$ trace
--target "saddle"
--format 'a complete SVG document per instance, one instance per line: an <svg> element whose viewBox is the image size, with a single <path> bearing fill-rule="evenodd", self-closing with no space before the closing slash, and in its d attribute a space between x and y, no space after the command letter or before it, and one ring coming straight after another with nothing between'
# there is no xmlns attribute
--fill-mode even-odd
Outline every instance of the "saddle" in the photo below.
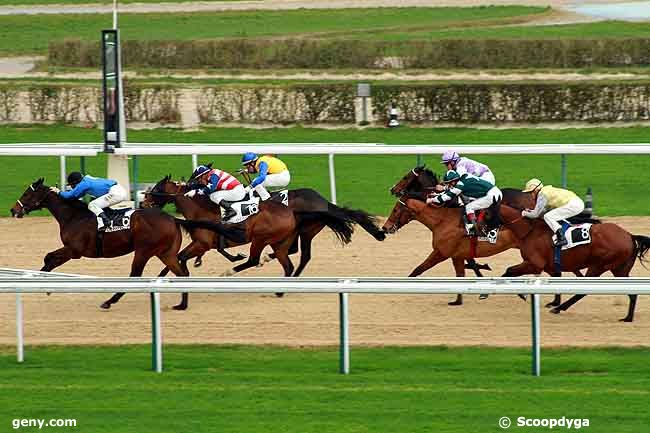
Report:
<svg viewBox="0 0 650 433"><path fill-rule="evenodd" d="M105 208L104 211L109 220L109 224L107 226L105 232L112 232L130 229L130 225L131 215L136 211L132 208L118 209Z"/></svg>

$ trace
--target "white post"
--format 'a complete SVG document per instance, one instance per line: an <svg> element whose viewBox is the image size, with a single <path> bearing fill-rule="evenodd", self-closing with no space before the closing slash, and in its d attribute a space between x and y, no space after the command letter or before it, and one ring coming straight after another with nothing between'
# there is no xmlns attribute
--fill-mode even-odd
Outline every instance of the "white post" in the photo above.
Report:
<svg viewBox="0 0 650 433"><path fill-rule="evenodd" d="M113 0L113 29L117 29L118 25L117 3L117 0Z"/></svg>
<svg viewBox="0 0 650 433"><path fill-rule="evenodd" d="M152 326L152 368L156 373L161 373L163 369L162 358L162 340L161 331L160 308L160 294L157 292L151 294L151 304Z"/></svg>
<svg viewBox="0 0 650 433"><path fill-rule="evenodd" d="M531 308L532 312L532 374L535 376L541 376L541 352L540 311L539 307L540 301L540 294L533 294L531 298L532 298Z"/></svg>
<svg viewBox="0 0 650 433"><path fill-rule="evenodd" d="M330 189L331 195L330 197L333 204L337 204L337 195L336 186L335 171L334 158L334 154L329 154L329 171Z"/></svg>
<svg viewBox="0 0 650 433"><path fill-rule="evenodd" d="M21 295L20 293L16 293L16 323L17 345L17 362L21 364L24 360L24 346L23 323L23 309Z"/></svg>
<svg viewBox="0 0 650 433"><path fill-rule="evenodd" d="M196 154L192 154L192 162L193 172L198 166L198 155Z"/></svg>
<svg viewBox="0 0 650 433"><path fill-rule="evenodd" d="M350 370L350 360L349 337L348 303L348 293L339 293L340 311L340 374L349 374Z"/></svg>
<svg viewBox="0 0 650 433"><path fill-rule="evenodd" d="M59 188L62 190L66 189L65 188L66 182L66 158L64 155L60 155L60 183Z"/></svg>

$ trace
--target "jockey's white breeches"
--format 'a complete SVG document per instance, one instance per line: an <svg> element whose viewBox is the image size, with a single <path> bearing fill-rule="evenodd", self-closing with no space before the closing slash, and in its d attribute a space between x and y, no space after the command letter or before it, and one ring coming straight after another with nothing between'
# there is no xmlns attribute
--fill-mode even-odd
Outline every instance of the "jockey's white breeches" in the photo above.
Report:
<svg viewBox="0 0 650 433"><path fill-rule="evenodd" d="M487 171L480 176L480 179L482 179L492 184L492 185L496 185L495 177L493 173L491 171Z"/></svg>
<svg viewBox="0 0 650 433"><path fill-rule="evenodd" d="M281 172L274 174L267 174L265 180L261 184L257 185L254 189L258 194L262 200L266 200L271 196L266 189L268 187L285 187L289 185L291 178L288 169Z"/></svg>
<svg viewBox="0 0 650 433"><path fill-rule="evenodd" d="M486 195L482 197L472 201L464 206L467 214L475 213L480 210L489 208L493 203L494 201L498 201L502 199L502 194L499 188L495 186L488 191Z"/></svg>
<svg viewBox="0 0 650 433"><path fill-rule="evenodd" d="M561 228L561 224L557 222L575 216L583 212L585 206L583 200L577 197L571 200L564 206L546 212L543 217L545 222L554 233Z"/></svg>
<svg viewBox="0 0 650 433"><path fill-rule="evenodd" d="M117 184L109 189L108 193L93 200L88 204L88 209L92 212L97 216L102 213L104 208L118 204L129 199L128 195L125 189L121 185Z"/></svg>
<svg viewBox="0 0 650 433"><path fill-rule="evenodd" d="M209 196L214 203L219 204L223 200L234 202L239 201L244 199L246 195L246 190L242 185L238 185L232 189L228 190L221 190L213 192Z"/></svg>

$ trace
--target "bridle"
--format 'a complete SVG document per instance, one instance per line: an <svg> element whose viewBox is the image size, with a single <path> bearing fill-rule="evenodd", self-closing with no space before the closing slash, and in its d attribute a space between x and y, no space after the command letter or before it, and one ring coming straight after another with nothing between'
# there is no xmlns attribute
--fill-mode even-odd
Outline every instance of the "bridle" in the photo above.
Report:
<svg viewBox="0 0 650 433"><path fill-rule="evenodd" d="M27 208L27 206L25 206L19 198L16 202L21 207L23 212L27 214L33 210L37 209L45 199L47 197L47 193L33 204L31 208ZM33 192L37 192L37 191L33 186L33 184L30 184L29 187Z"/></svg>

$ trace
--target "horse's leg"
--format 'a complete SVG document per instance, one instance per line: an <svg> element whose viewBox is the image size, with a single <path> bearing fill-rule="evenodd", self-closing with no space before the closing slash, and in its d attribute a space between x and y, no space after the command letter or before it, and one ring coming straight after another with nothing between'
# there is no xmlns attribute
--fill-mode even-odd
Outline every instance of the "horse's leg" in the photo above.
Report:
<svg viewBox="0 0 650 433"><path fill-rule="evenodd" d="M136 250L132 264L130 277L138 277L142 275L144 269L146 264L151 257L150 253L145 254ZM100 305L100 308L105 309L110 309L111 305L118 302L124 294L123 292L119 292L114 294L111 298Z"/></svg>
<svg viewBox="0 0 650 433"><path fill-rule="evenodd" d="M257 239L253 239L251 243L248 260L244 263L239 264L230 270L223 273L221 276L231 276L242 271L258 265L259 263L261 254L267 243L263 241Z"/></svg>
<svg viewBox="0 0 650 433"><path fill-rule="evenodd" d="M539 267L528 261L525 261L517 265L512 266L506 269L506 272L501 277L516 277L529 274L538 274L542 271Z"/></svg>
<svg viewBox="0 0 650 433"><path fill-rule="evenodd" d="M40 271L45 272L49 272L61 265L74 258L80 258L80 256L77 257L69 248L64 246L64 247L48 253L44 258L44 265Z"/></svg>
<svg viewBox="0 0 650 433"><path fill-rule="evenodd" d="M289 258L289 254L288 252L290 247L297 236L292 236L279 243L272 245L276 258L279 261L283 268L285 277L289 277L292 276L294 270L294 266Z"/></svg>
<svg viewBox="0 0 650 433"><path fill-rule="evenodd" d="M311 247L313 238L324 228L324 224L314 224L301 231L297 239L300 243L300 253L301 253L299 265L293 275L294 277L298 277L302 272L311 259ZM292 255L293 244L288 253Z"/></svg>
<svg viewBox="0 0 650 433"><path fill-rule="evenodd" d="M224 236L218 236L216 249L220 254L232 263L245 259L247 257L244 253L239 253L235 255L230 254L226 249L226 242ZM202 261L201 258L203 256L199 256L195 261L195 267L199 267Z"/></svg>
<svg viewBox="0 0 650 433"><path fill-rule="evenodd" d="M636 254L633 254L629 260L625 263L616 269L612 270L612 274L616 277L628 277L634 264L636 260ZM633 322L634 318L635 309L638 295L628 295L629 299L628 313L625 318L618 320L624 322Z"/></svg>
<svg viewBox="0 0 650 433"><path fill-rule="evenodd" d="M409 277L415 277L420 275L426 271L433 267L439 263L447 259L449 257L444 256L437 250L433 250L427 258L409 274Z"/></svg>
<svg viewBox="0 0 650 433"><path fill-rule="evenodd" d="M456 277L465 277L465 264L464 259L452 258L452 262L456 273ZM458 293L455 300L447 303L450 306L459 306L463 304L463 295ZM477 272L480 273L480 271Z"/></svg>
<svg viewBox="0 0 650 433"><path fill-rule="evenodd" d="M209 251L210 245L204 242L198 240L194 240L178 254L177 259L182 269L182 275L180 275L172 270L172 272L178 276L189 276L189 270L187 264L188 260L194 257L202 257L205 252ZM181 296L181 302L172 308L176 310L183 310L187 309L188 303L188 294L184 291ZM169 266L164 269L169 271ZM159 258L164 262L164 261L160 256ZM163 276L162 271L160 276Z"/></svg>
<svg viewBox="0 0 650 433"><path fill-rule="evenodd" d="M554 314L559 314L560 312L568 310L568 309L587 295L581 294L576 294L570 298L570 299L551 309L550 312ZM603 274L606 270L599 268L588 268L587 272L585 276L588 277L597 277Z"/></svg>

